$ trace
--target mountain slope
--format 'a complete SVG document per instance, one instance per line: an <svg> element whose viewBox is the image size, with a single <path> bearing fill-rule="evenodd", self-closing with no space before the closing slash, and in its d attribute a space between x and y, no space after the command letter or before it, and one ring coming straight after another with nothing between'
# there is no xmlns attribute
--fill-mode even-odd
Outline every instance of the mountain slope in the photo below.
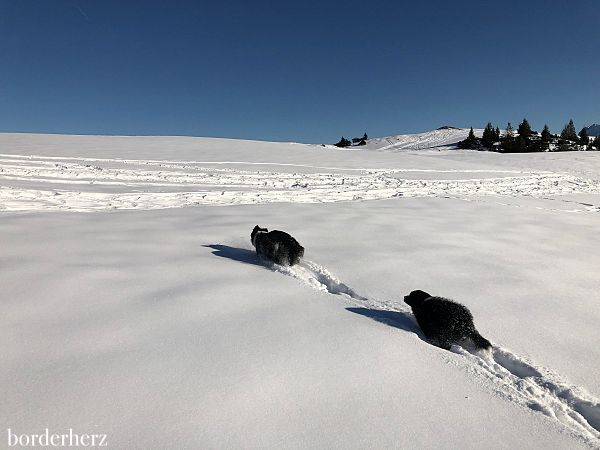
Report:
<svg viewBox="0 0 600 450"><path fill-rule="evenodd" d="M589 136L600 136L600 124L594 124L587 127L586 127Z"/></svg>

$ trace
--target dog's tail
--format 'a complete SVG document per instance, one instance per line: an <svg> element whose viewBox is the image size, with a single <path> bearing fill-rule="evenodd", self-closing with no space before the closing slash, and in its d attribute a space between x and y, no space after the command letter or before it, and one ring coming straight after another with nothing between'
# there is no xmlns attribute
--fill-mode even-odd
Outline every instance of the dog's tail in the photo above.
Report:
<svg viewBox="0 0 600 450"><path fill-rule="evenodd" d="M481 336L477 330L473 330L470 337L473 342L478 348L485 349L489 349L493 346L492 345L489 341L482 336Z"/></svg>

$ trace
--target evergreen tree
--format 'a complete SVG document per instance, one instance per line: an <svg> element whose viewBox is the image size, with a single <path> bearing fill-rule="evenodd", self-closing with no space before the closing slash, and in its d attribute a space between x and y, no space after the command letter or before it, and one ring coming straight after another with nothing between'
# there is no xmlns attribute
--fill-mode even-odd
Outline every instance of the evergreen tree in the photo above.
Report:
<svg viewBox="0 0 600 450"><path fill-rule="evenodd" d="M494 129L491 123L489 121L483 132L481 142L483 146L489 149L493 147L494 142L496 142L496 134Z"/></svg>
<svg viewBox="0 0 600 450"><path fill-rule="evenodd" d="M362 139L366 141L368 138L368 136L366 132L365 132Z"/></svg>
<svg viewBox="0 0 600 450"><path fill-rule="evenodd" d="M507 152L511 152L515 151L515 145L514 130L510 122L507 125L504 136L501 140L501 150Z"/></svg>
<svg viewBox="0 0 600 450"><path fill-rule="evenodd" d="M545 124L543 129L541 133L541 138L542 142L547 143L549 143L551 139L551 134L549 128L547 124Z"/></svg>
<svg viewBox="0 0 600 450"><path fill-rule="evenodd" d="M343 148L351 145L351 142L343 136L342 136L339 142L333 145Z"/></svg>
<svg viewBox="0 0 600 450"><path fill-rule="evenodd" d="M496 142L500 141L501 134L499 128L500 127L496 127L495 132L495 142Z"/></svg>
<svg viewBox="0 0 600 450"><path fill-rule="evenodd" d="M465 140L458 142L458 147L462 149L478 149L479 147L479 141L475 136L473 128L471 126L470 131L468 136Z"/></svg>
<svg viewBox="0 0 600 450"><path fill-rule="evenodd" d="M518 129L518 135L524 138L528 138L532 136L532 132L531 128L526 118L524 118L522 122L519 126Z"/></svg>
<svg viewBox="0 0 600 450"><path fill-rule="evenodd" d="M470 131L468 136L468 140L473 141L477 140L476 139L476 137L475 137L473 128L471 126Z"/></svg>
<svg viewBox="0 0 600 450"><path fill-rule="evenodd" d="M568 124L564 127L561 133L561 137L563 140L567 140L572 141L577 143L578 139L575 127L572 119L571 119Z"/></svg>
<svg viewBox="0 0 600 450"><path fill-rule="evenodd" d="M514 139L512 151L520 153L522 152L526 152L531 151L530 148L530 140L520 135Z"/></svg>
<svg viewBox="0 0 600 450"><path fill-rule="evenodd" d="M600 136L597 136L592 143L593 146L598 150L600 150Z"/></svg>
<svg viewBox="0 0 600 450"><path fill-rule="evenodd" d="M580 144L583 145L588 145L590 140L589 137L588 133L587 128L583 127L579 134Z"/></svg>
<svg viewBox="0 0 600 450"><path fill-rule="evenodd" d="M551 141L552 137L549 128L547 124L545 124L543 129L541 133L541 150L544 151L549 149L549 145Z"/></svg>

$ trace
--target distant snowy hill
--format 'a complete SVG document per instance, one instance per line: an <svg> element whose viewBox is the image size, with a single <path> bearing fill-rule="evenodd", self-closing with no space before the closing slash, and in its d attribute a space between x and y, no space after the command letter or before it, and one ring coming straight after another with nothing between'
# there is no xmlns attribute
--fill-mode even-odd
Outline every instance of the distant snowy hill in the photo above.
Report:
<svg viewBox="0 0 600 450"><path fill-rule="evenodd" d="M588 135L591 136L600 136L600 124L593 124L587 127Z"/></svg>
<svg viewBox="0 0 600 450"><path fill-rule="evenodd" d="M464 128L442 127L442 128L422 133L391 136L372 139L368 140L366 146L362 147L366 149L383 150L388 150L392 151L399 150L419 150L428 149L447 148L453 146L468 136L469 128ZM480 137L483 132L483 129L476 129L475 134Z"/></svg>

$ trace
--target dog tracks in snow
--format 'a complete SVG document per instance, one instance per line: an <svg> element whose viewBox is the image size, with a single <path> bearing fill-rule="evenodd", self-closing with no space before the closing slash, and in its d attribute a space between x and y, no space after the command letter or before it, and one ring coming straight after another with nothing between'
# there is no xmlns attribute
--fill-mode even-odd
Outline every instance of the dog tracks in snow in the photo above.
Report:
<svg viewBox="0 0 600 450"><path fill-rule="evenodd" d="M452 358L449 362L466 370L480 379L484 379L500 397L536 412L540 412L551 419L563 425L566 430L594 448L600 448L600 401L587 393L582 389L568 384L548 369L533 365L505 348L495 346L490 350L467 349L453 344L451 351L469 361L466 365ZM409 309L402 303L381 300L360 295L353 289L338 279L325 268L311 261L303 260L300 264L292 267L273 266L274 270L294 278L314 289L329 294L343 296L348 303L370 310L412 315Z"/></svg>
<svg viewBox="0 0 600 450"><path fill-rule="evenodd" d="M582 389L565 383L561 378L547 369L534 366L510 351L501 347L494 346L490 351L482 350L470 352L466 349L456 345L451 348L454 353L464 356L472 364L467 369L479 377L488 380L498 394L502 397L529 409L540 412L554 420L558 421L574 434L593 447L600 447L600 401L594 398Z"/></svg>
<svg viewBox="0 0 600 450"><path fill-rule="evenodd" d="M313 262L304 260L299 265L288 267L278 266L277 270L285 274L293 277L307 284L314 289L336 295L345 295L351 299L362 301L367 301L367 298L359 295L351 288L337 279L326 269Z"/></svg>

